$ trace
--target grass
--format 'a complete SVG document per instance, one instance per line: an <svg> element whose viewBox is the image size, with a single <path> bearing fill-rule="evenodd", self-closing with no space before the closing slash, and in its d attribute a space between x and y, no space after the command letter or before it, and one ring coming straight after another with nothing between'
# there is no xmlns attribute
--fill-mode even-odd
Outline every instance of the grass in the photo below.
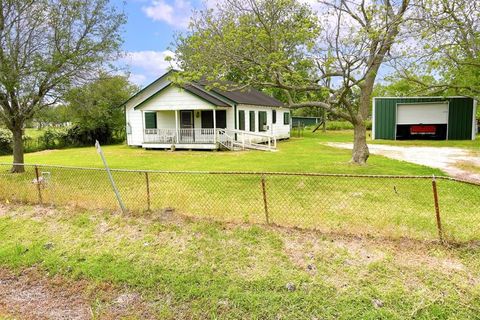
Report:
<svg viewBox="0 0 480 320"><path fill-rule="evenodd" d="M27 206L13 207L1 207L0 219L0 265L15 270L34 266L50 275L61 275L73 279L84 279L98 284L107 283L139 292L159 319L417 319L475 319L480 312L480 289L478 279L480 272L480 252L476 246L453 248L404 240L400 241L378 240L332 236L317 233L258 226L233 225L204 221L189 220L175 215L164 215L152 217L118 216L107 212L56 210ZM101 300L91 304L95 316L101 308ZM287 284L296 288L290 292L287 288Z"/></svg>
<svg viewBox="0 0 480 320"><path fill-rule="evenodd" d="M333 176L308 176L266 175L266 195L268 206L269 221L281 226L298 227L348 234L379 236L394 238L437 239L431 179L341 178ZM114 172L113 177L128 210L150 216L147 205L150 198L150 209L154 212L160 212L167 208L173 208L184 215L233 222L263 224L266 220L260 175L240 174L236 175L167 173L149 173L149 188L147 193L145 173L136 172ZM104 171L78 170L51 167L41 168L41 172L49 171L49 180L41 192L43 203L48 204L76 206L82 208L115 210L119 208ZM444 228L450 241L462 241L480 240L478 230L480 213L478 203L480 187L451 181L438 180L438 187ZM0 189L0 199L24 203L38 203L38 190L32 180L35 176L32 166L23 174L0 174L0 183L4 188Z"/></svg>
<svg viewBox="0 0 480 320"><path fill-rule="evenodd" d="M293 138L287 141L279 142L279 150L275 152L254 151L236 152L177 151L173 152L158 150L146 150L120 145L105 146L103 149L109 164L113 168L142 169L170 170L231 171L275 171L298 172L345 173L370 174L394 174L443 175L440 170L394 160L379 156L371 155L367 166L360 166L349 164L351 151L326 146L321 143L328 142L348 142L352 140L352 131L336 131L325 133L314 133L306 132L304 138ZM94 147L57 150L46 150L40 152L25 154L25 163L51 164L75 166L102 167L102 162ZM8 163L12 161L12 156L1 156L0 162Z"/></svg>
<svg viewBox="0 0 480 320"><path fill-rule="evenodd" d="M405 179L351 178L266 175L266 196L268 204L269 221L284 226L313 228L327 232L382 236L395 238L404 237L419 239L437 239L431 184L430 179ZM344 141L349 138L348 132L336 131L327 135L319 134L280 143L279 152L180 152L150 151L122 146L106 146L105 150L111 166L116 167L173 170L306 171L318 171L328 173L392 174L443 174L438 170L373 155L367 166L348 165L349 151L328 147L321 143L325 141ZM221 221L264 223L266 219L261 184L261 176L257 174L221 175L169 173L149 173L149 188L147 193L145 173L135 172L114 172L114 178L127 208L135 212L144 212L150 199L150 209L157 212L171 207L185 215L215 219ZM41 190L43 202L47 204L72 205L84 208L115 210L118 206L104 171L87 171L47 167L40 167L40 172L48 172L48 184ZM439 184L440 199L444 225L449 241L471 241L479 238L477 221L471 217L480 217L478 202L480 188L474 186L441 180ZM30 166L25 174L13 175L7 172L9 166L3 166L0 176L0 198L16 202L38 203L38 191L36 185L31 183L36 174ZM75 149L40 152L27 155L27 162L54 163L82 166L102 166L94 148Z"/></svg>

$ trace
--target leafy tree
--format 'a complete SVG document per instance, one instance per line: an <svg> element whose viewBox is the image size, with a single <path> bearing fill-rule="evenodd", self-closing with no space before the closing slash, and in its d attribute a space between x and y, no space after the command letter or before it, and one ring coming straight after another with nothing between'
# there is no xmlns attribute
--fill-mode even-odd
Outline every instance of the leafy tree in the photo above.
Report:
<svg viewBox="0 0 480 320"><path fill-rule="evenodd" d="M55 126L59 126L63 125L72 121L72 115L70 109L67 105L63 104L48 106L39 110L35 115L32 120L37 124L40 129L46 126L52 125Z"/></svg>
<svg viewBox="0 0 480 320"><path fill-rule="evenodd" d="M374 84L380 68L384 62L390 58L389 54L399 35L410 0L402 0L397 3L389 0L375 1L349 0L338 0L320 3L321 16L307 5L295 0L228 0L220 3L216 9L199 11L194 15L189 32L176 38L176 52L179 65L184 70L176 81L196 80L204 76L215 86L217 80L229 79L241 82L243 86L229 89L241 89L245 85L283 90L289 108L317 107L326 109L329 113L351 122L354 126L354 145L351 162L363 164L368 160L369 152L366 142L366 129L365 122L368 118ZM315 93L309 97L304 93Z"/></svg>
<svg viewBox="0 0 480 320"><path fill-rule="evenodd" d="M422 85L408 80L403 78L396 73L392 75L385 78L386 82L376 84L373 92L373 96L397 96L428 95L437 95L438 93L433 89L427 89ZM431 85L435 85L436 81L432 76L426 76L419 78L423 83Z"/></svg>
<svg viewBox="0 0 480 320"><path fill-rule="evenodd" d="M110 76L106 74L102 74L99 79L89 84L70 90L66 95L65 99L72 115L72 119L75 129L77 143L84 144L93 142L98 139L101 143L110 143L114 136L118 136L125 131L125 121L123 109L120 105L138 90L136 86L131 84L125 76Z"/></svg>
<svg viewBox="0 0 480 320"><path fill-rule="evenodd" d="M54 105L65 91L73 85L77 85L92 78L101 67L113 58L118 51L121 43L120 28L125 23L125 16L110 5L108 0L0 0L0 118L13 134L13 163L24 163L24 153L22 141L24 123L48 105ZM24 167L14 165L11 172L22 172Z"/></svg>

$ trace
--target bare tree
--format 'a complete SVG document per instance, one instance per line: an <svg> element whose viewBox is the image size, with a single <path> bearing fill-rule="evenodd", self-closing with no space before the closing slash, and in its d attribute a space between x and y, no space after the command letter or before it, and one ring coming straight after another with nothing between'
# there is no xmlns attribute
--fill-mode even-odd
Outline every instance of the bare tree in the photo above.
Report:
<svg viewBox="0 0 480 320"><path fill-rule="evenodd" d="M227 0L216 9L198 12L192 20L190 33L177 39L177 56L185 79L195 79L202 75L213 78L233 78L245 84L263 88L283 89L289 108L320 107L354 124L354 145L351 161L363 165L370 155L366 141L366 121L369 115L373 87L382 64L389 58L389 52L397 40L409 5L409 0L394 1L386 0L371 2L363 0L342 0L322 1L316 13L309 7L294 0Z"/></svg>
<svg viewBox="0 0 480 320"><path fill-rule="evenodd" d="M90 79L108 61L118 52L121 41L120 34L120 27L125 21L124 15L118 12L110 5L108 0L87 0L83 1L69 0L0 0L0 120L13 132L13 162L20 164L24 163L23 136L23 128L26 121L32 118L37 111L45 107L56 103L63 92L72 85ZM23 166L13 165L12 172L23 172Z"/></svg>
<svg viewBox="0 0 480 320"><path fill-rule="evenodd" d="M415 43L416 49L415 56L396 62L395 67L401 77L423 88L423 90L439 94L450 93L480 96L480 0L418 0L416 4L418 17L415 21ZM424 81L425 78L435 79L433 81Z"/></svg>

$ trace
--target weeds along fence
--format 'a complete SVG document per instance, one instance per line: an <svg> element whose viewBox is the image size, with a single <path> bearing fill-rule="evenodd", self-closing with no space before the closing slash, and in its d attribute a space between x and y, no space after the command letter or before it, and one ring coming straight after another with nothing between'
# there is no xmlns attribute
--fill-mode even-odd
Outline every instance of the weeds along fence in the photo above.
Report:
<svg viewBox="0 0 480 320"><path fill-rule="evenodd" d="M422 239L445 239L458 242L480 240L480 186L446 177L416 176L374 176L294 173L218 172L182 172L111 169L112 175L127 210L134 212L174 212L181 215L233 222L269 224L351 234ZM88 209L118 210L119 206L105 169L39 165L24 165L25 173L10 173L11 164L0 164L0 199L13 202L80 207Z"/></svg>

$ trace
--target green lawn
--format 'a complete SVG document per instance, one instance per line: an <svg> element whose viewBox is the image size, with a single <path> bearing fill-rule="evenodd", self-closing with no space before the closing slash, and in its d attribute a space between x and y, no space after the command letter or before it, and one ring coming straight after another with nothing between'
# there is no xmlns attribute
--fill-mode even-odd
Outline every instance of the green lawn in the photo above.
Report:
<svg viewBox="0 0 480 320"><path fill-rule="evenodd" d="M139 292L149 310L134 310L130 319L143 319L146 312L155 314L158 319L421 319L476 319L480 313L480 288L478 278L480 271L480 254L478 248L471 246L449 248L438 245L405 240L392 241L383 239L376 240L367 238L334 236L296 230L257 226L235 225L184 219L176 215L144 217L113 215L109 212L57 210L24 206L20 207L2 207L0 217L0 266L18 271L31 266L50 276L57 275L90 282L90 291L102 295L95 287L115 286L130 292ZM94 318L99 318L106 301L94 297L90 302Z"/></svg>
<svg viewBox="0 0 480 320"><path fill-rule="evenodd" d="M437 238L431 179L356 178L329 176L270 175L265 176L265 195L267 202L269 222L283 226L304 228L346 234L369 235L379 237L399 238L403 237L432 240ZM141 172L115 171L113 177L126 206L130 211L150 216L149 208L155 213L170 207L186 216L231 222L264 224L267 220L261 184L262 178L261 174L196 174L174 173L148 173L148 190L146 174ZM118 205L104 170L85 170L51 167L39 167L40 172L48 172L48 182L40 190L43 203L61 206L72 206L89 209L118 210ZM448 241L455 242L480 240L478 229L480 225L480 187L452 181L438 180L438 186L443 225ZM39 203L37 186L31 182L35 177L35 171L29 166L24 174L10 174L4 166L4 171L0 172L0 199L23 203Z"/></svg>
<svg viewBox="0 0 480 320"><path fill-rule="evenodd" d="M347 142L352 141L352 131L330 131L325 134L320 132L313 134L307 131L304 138L295 138L285 141L279 142L277 152L252 151L238 152L182 151L145 150L124 145L107 146L103 148L109 164L113 168L172 170L231 171L270 171L335 173L428 175L433 174L442 175L440 170L430 168L373 155L370 158L366 166L349 165L350 151L326 146L321 143L328 142ZM99 156L93 147L56 150L47 150L39 152L26 154L25 159L26 163L50 164L76 166L101 167L102 163ZM12 161L10 156L1 156L0 162L8 163Z"/></svg>
<svg viewBox="0 0 480 320"><path fill-rule="evenodd" d="M282 226L313 228L327 232L382 236L396 238L437 239L431 179L404 179L354 178L266 175L266 193L269 221ZM304 138L280 142L278 152L247 151L243 152L151 151L119 145L105 147L105 152L111 167L118 168L171 170L228 171L271 171L373 174L418 175L442 175L439 170L373 155L366 166L348 164L350 151L324 146L325 141L349 141L352 132L336 132L309 134ZM214 174L148 173L149 189L146 174L137 172L113 172L114 178L127 208L134 212L144 212L149 208L155 212L171 207L185 215L215 219L219 221L265 223L266 219L260 174ZM116 210L118 206L104 171L80 170L51 167L40 167L40 172L47 172L48 183L41 190L43 203L88 208ZM443 223L448 239L462 242L479 239L480 188L465 184L441 180L438 184ZM31 182L36 177L32 166L27 167L27 172L17 175L8 173L9 165L2 165L0 173L0 198L18 202L39 203L37 186ZM101 161L94 148L78 148L33 153L25 155L27 163L53 164L76 166L101 167ZM8 161L9 157L3 157L0 161Z"/></svg>

